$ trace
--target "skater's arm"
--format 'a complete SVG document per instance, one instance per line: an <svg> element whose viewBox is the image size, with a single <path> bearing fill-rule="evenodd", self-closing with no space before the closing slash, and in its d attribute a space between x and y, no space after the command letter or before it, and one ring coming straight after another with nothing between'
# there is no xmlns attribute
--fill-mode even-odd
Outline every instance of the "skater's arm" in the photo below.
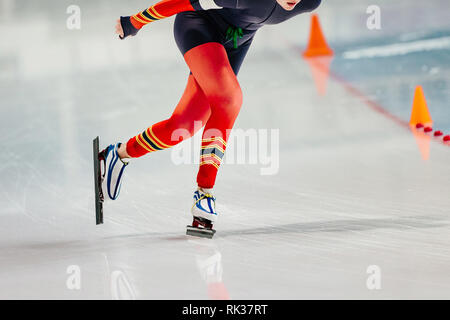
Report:
<svg viewBox="0 0 450 320"><path fill-rule="evenodd" d="M122 39L127 36L130 35L134 36L143 26L149 23L169 17L181 12L188 11L195 11L226 8L235 8L240 7L240 0L163 0L140 12L130 17L121 17L116 28L116 33L118 33Z"/></svg>

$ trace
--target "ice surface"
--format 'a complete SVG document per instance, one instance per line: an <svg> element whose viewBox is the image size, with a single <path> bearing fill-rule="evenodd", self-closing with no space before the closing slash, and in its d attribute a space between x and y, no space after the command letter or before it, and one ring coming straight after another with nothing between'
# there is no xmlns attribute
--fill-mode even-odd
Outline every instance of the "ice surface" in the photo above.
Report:
<svg viewBox="0 0 450 320"><path fill-rule="evenodd" d="M282 299L327 298L450 298L450 147L433 140L429 142L429 158L425 161L412 132L386 115L408 122L414 87L422 83L434 121L450 135L449 86L449 49L410 53L403 56L345 59L343 52L397 43L449 36L450 26L447 17L448 1L413 2L409 1L382 1L382 31L369 31L365 27L367 1L324 1L318 12L325 32L336 53L325 95L318 95L309 66L299 55L308 38L308 15L260 30L239 76L244 93L244 104L235 128L279 129L279 172L274 175L260 175L262 164L225 164L220 170L215 191L220 217L213 240L185 237L185 226L191 222L190 209L197 164L173 165L170 150L139 158L130 164L119 201L105 204L105 224L95 226L91 147L92 139L99 134L101 144L125 140L170 114L185 86L188 70L173 41L171 19L150 26L133 39L119 41L112 34L116 17L143 9L142 1L81 1L82 30L67 30L66 25L68 1L17 2L1 0L0 5L0 99L0 298L127 299ZM367 289L368 267L374 265L381 269L381 290ZM73 273L81 271L81 288L69 290ZM386 113L376 112L370 105L370 100L385 109Z"/></svg>

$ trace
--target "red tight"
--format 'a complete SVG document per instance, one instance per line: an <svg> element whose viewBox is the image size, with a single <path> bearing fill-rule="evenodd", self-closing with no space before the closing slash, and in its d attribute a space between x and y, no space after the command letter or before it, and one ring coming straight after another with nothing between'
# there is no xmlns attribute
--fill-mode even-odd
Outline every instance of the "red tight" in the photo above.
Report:
<svg viewBox="0 0 450 320"><path fill-rule="evenodd" d="M228 137L242 104L242 92L236 77L229 63L226 51L220 43L210 42L198 46L186 52L184 58L192 73L189 77L187 85L182 97L170 118L154 124L142 133L130 139L127 144L127 153L132 157L139 157L147 153L168 148L182 141L182 139L174 141L171 136L176 129L184 129L188 134L186 138L190 137L202 126L194 125L197 120L205 124L202 141L199 171L197 177L198 187L213 188L218 170L225 150Z"/></svg>

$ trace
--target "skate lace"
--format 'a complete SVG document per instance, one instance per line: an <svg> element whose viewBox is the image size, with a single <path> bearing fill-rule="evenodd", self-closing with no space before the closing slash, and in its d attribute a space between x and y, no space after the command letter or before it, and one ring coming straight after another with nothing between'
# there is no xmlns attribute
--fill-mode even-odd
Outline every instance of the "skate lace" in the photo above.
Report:
<svg viewBox="0 0 450 320"><path fill-rule="evenodd" d="M210 198L211 200L215 202L215 199L213 195L209 193L205 193L197 200L196 201L193 206L193 207L197 205L197 203L198 203L202 200L206 198Z"/></svg>

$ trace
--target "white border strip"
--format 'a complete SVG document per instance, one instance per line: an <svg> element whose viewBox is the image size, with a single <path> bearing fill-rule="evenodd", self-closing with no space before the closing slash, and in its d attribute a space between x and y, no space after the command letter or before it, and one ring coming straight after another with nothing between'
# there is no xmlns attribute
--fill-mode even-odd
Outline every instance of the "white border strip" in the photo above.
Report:
<svg viewBox="0 0 450 320"><path fill-rule="evenodd" d="M433 39L423 40L405 43L401 43L389 45L374 47L351 51L344 52L342 56L346 59L358 59L362 58L385 57L400 55L403 55L414 52L429 51L433 50L448 49L450 48L450 37L442 37Z"/></svg>

